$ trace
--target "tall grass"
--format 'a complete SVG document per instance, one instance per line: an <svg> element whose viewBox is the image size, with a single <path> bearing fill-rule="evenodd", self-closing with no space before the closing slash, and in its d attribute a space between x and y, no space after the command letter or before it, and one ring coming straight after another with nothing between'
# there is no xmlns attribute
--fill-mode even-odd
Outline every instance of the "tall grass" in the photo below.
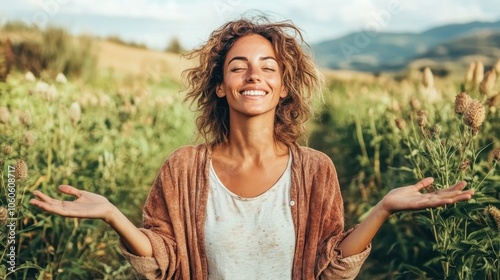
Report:
<svg viewBox="0 0 500 280"><path fill-rule="evenodd" d="M433 176L435 180L432 192L464 180L477 192L473 200L433 210L402 213L393 216L383 227L374 241L372 255L364 266L358 279L500 279L500 268L499 264L500 240L499 228L493 213L500 207L499 142L500 131L498 105L491 101L500 88L492 81L488 92L480 88L481 81L465 86L454 80L435 80L428 68L423 74L421 81L405 80L398 82L387 80L372 84L354 82L349 84L332 82L330 95L313 134L311 144L329 154L336 164L343 189L348 226L353 226L392 188L413 183L427 176ZM456 113L455 103L461 88L466 88L471 105L468 111Z"/></svg>
<svg viewBox="0 0 500 280"><path fill-rule="evenodd" d="M118 251L118 236L101 221L70 219L50 215L28 205L32 190L39 189L52 196L64 199L72 199L60 195L57 190L58 184L70 184L82 189L102 194L121 209L136 225L140 225L142 205L161 163L171 151L181 145L192 143L194 132L192 116L181 103L178 93L179 85L165 77L159 84L141 83L141 87L122 87L123 81L107 78L106 87L91 87L78 81L65 84L56 84L54 80L46 80L57 90L57 97L50 99L35 90L36 83L23 81L21 73L10 77L6 84L0 84L0 106L10 112L7 121L0 123L0 145L13 147L9 154L1 154L0 176L5 179L8 165L13 165L19 159L25 159L29 169L28 178L17 183L17 271L13 274L6 270L5 253L7 249L6 239L0 240L0 276L18 279L131 279L131 269ZM6 183L3 179L0 191L0 208L6 206ZM101 84L95 81L89 84Z"/></svg>

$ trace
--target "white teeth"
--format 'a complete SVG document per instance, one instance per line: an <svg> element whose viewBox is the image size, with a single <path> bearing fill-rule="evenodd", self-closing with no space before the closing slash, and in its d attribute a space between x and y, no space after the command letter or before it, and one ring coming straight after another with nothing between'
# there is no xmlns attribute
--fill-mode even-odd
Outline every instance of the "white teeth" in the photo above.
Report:
<svg viewBox="0 0 500 280"><path fill-rule="evenodd" d="M266 95L266 92L265 91L255 90L247 90L249 91L244 91L240 94L244 95L257 96L262 96Z"/></svg>

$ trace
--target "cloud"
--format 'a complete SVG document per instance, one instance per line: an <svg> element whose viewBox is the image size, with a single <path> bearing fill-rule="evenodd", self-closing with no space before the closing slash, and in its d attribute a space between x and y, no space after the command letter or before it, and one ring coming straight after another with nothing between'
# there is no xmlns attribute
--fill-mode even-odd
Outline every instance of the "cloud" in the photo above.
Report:
<svg viewBox="0 0 500 280"><path fill-rule="evenodd" d="M107 25L114 18L121 23L126 19L130 19L132 25L126 24L127 28L141 25L143 30L131 32L124 27L119 30L120 36L137 38L141 41L144 37L148 42L155 40L156 44L162 40L155 37L163 33L166 39L176 35L190 46L197 44L208 36L210 32L228 20L237 18L251 9L270 13L275 20L290 19L302 29L308 42L334 38L350 32L376 27L381 31L405 31L416 32L425 30L439 24L477 20L500 20L500 1L439 0L358 0L345 1L339 0L278 0L274 1L266 0L245 1L241 0L110 0L103 1L95 0L17 0L15 1L0 1L0 16L16 17L33 22L46 22L51 21L67 23L69 14L71 25L78 30L78 26L96 26L82 21L92 16L101 16L101 19L107 18ZM389 6L396 3L401 5L401 10L384 18ZM121 26L99 26L97 32L104 32L111 29L114 34ZM158 21L148 23L147 19L153 19ZM159 26L145 26L152 23Z"/></svg>

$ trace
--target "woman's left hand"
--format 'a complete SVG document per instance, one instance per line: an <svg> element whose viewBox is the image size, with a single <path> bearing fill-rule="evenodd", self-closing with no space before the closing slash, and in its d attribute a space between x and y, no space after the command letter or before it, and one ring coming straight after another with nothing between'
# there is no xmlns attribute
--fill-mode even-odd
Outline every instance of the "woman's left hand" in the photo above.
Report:
<svg viewBox="0 0 500 280"><path fill-rule="evenodd" d="M392 214L399 211L408 210L414 210L437 207L461 201L470 199L474 193L474 190L470 190L462 191L466 185L466 183L462 181L448 188L428 193L421 193L421 190L431 185L434 180L431 178L425 178L416 184L398 188L391 190L382 200L383 209Z"/></svg>

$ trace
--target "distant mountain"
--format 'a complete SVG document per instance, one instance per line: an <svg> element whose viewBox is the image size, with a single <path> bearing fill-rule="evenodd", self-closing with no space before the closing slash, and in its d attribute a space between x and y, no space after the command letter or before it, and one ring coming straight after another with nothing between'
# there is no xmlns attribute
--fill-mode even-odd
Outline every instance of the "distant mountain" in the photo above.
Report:
<svg viewBox="0 0 500 280"><path fill-rule="evenodd" d="M429 57L442 58L443 56L456 58L461 55L481 54L486 55L498 55L499 43L493 34L500 33L500 20L495 22L473 22L461 24L452 24L433 28L420 33L355 32L336 39L325 41L312 45L317 61L321 66L332 69L343 69L375 72L379 71L404 69L412 60ZM489 38L484 34L490 34Z"/></svg>

